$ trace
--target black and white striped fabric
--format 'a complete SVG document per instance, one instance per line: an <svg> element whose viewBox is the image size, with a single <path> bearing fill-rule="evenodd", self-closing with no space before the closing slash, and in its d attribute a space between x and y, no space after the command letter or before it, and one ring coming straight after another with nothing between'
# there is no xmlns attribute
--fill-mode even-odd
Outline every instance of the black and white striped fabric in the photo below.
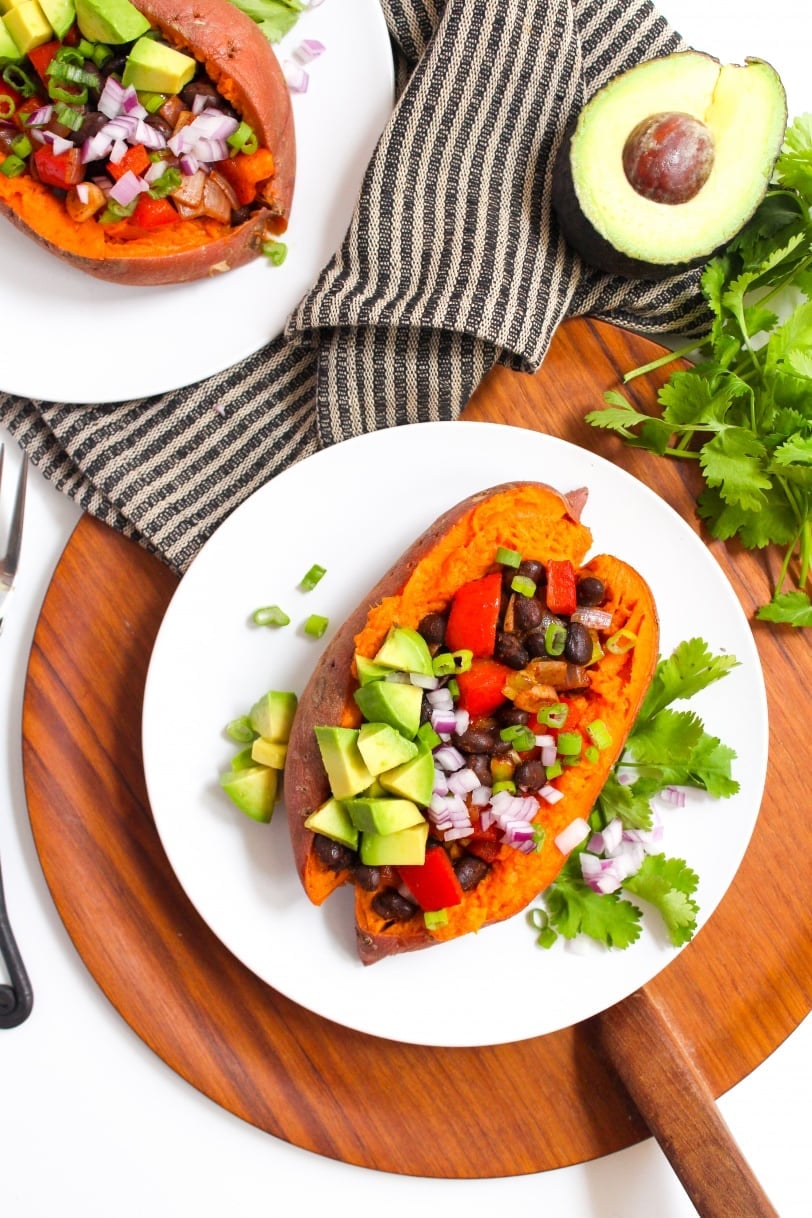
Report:
<svg viewBox="0 0 812 1218"><path fill-rule="evenodd" d="M367 172L349 231L341 248L291 317L284 335L239 365L192 387L140 401L98 406L56 404L0 394L0 417L44 474L88 511L152 549L182 572L210 533L243 499L278 472L322 447L366 431L418 421L456 418L482 377L496 363L531 372L539 367L558 325L565 317L590 314L645 332L702 330L707 321L695 271L655 284L610 277L590 270L565 246L550 210L552 163L567 121L604 82L631 64L682 48L681 39L647 0L382 0L398 65L399 99Z"/></svg>

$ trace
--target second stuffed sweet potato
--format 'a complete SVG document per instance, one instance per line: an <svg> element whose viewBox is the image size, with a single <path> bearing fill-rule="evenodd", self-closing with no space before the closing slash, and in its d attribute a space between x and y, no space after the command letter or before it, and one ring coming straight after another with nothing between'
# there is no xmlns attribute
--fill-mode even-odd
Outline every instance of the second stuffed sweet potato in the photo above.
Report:
<svg viewBox="0 0 812 1218"><path fill-rule="evenodd" d="M572 826L584 821L621 751L658 660L658 618L650 591L641 576L618 558L602 554L583 565L593 538L579 518L587 492L565 496L541 483L520 482L495 487L454 506L424 533L362 601L328 646L299 702L289 747L285 789L291 838L299 875L310 900L320 904L341 884L354 883L358 952L364 964L473 932L520 912L553 880L567 857ZM424 853L399 854L398 824L387 799L414 793L401 776L418 768L433 773L432 787L417 800L420 817L401 834L404 841L425 837ZM420 713L406 725L388 714L391 697L380 694L386 683L417 685L419 693L401 696ZM342 790L332 790L326 749L338 738L353 746L352 774L341 773ZM394 724L410 743L407 762L389 768L379 745ZM413 644L398 672L392 657L393 642ZM329 819L346 814L352 822L348 838Z"/></svg>

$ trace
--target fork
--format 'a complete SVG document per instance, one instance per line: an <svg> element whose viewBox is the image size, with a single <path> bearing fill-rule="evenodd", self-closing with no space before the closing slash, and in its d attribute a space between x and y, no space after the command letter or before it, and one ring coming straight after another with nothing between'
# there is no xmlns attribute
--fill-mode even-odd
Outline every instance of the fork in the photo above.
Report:
<svg viewBox="0 0 812 1218"><path fill-rule="evenodd" d="M30 1015L33 1003L32 987L12 930L6 906L0 868L0 954L8 970L9 984L0 984L0 1028L16 1027ZM16 490L9 533L5 553L0 559L0 630L2 630L2 614L5 601L12 588L18 565L21 545L27 477L27 461L24 461ZM0 485L2 480L4 448L0 443Z"/></svg>

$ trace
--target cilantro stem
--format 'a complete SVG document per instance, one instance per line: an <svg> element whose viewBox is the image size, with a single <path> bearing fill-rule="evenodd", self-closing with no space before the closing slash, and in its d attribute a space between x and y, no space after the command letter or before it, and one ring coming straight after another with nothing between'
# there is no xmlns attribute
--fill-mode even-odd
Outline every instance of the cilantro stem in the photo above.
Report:
<svg viewBox="0 0 812 1218"><path fill-rule="evenodd" d="M687 358L693 353L698 352L710 345L710 337L704 339L698 338L680 348L668 352L655 360L634 369L624 375L623 382L625 384L638 377L654 371L680 359Z"/></svg>

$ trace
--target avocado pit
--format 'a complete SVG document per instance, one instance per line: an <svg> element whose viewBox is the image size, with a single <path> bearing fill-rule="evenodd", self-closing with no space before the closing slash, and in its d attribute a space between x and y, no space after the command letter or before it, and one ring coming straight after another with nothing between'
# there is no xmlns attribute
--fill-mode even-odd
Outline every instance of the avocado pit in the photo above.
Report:
<svg viewBox="0 0 812 1218"><path fill-rule="evenodd" d="M667 205L679 205L695 197L708 180L714 163L715 148L712 134L704 122L687 113L673 112L652 115L637 125L626 140L622 156L624 173L632 188L642 197Z"/></svg>

